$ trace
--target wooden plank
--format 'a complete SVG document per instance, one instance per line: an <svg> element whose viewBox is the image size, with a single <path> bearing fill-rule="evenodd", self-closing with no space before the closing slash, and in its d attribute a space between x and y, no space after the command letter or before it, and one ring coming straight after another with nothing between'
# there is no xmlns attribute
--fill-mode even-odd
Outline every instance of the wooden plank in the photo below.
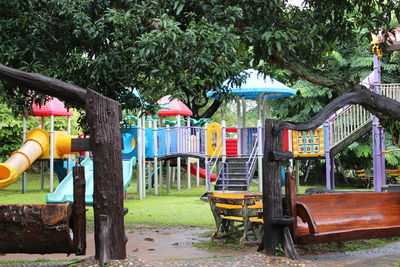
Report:
<svg viewBox="0 0 400 267"><path fill-rule="evenodd" d="M284 151L272 151L270 156L271 160L278 161L283 161L287 160L292 159L294 158L293 153L291 151L287 151L283 152Z"/></svg>
<svg viewBox="0 0 400 267"><path fill-rule="evenodd" d="M339 231L324 233L319 233L315 235L302 235L296 237L296 244L304 245L308 244L319 243L323 243L337 241L345 241L350 240L380 238L391 237L396 236L400 236L400 226L396 225L397 226L384 227L364 229L355 229L350 231L342 232L344 231Z"/></svg>
<svg viewBox="0 0 400 267"><path fill-rule="evenodd" d="M272 218L271 222L274 224L283 225L289 225L294 223L295 221L296 220L292 217L288 216L283 216L279 218Z"/></svg>
<svg viewBox="0 0 400 267"><path fill-rule="evenodd" d="M383 193L371 192L365 193L356 193L324 194L301 196L296 199L297 214L303 221L307 222L308 231L303 225L301 232L297 232L295 236L296 243L301 244L361 239L366 238L374 238L396 236L400 236L400 223L399 219L400 207L400 192L387 192Z"/></svg>
<svg viewBox="0 0 400 267"><path fill-rule="evenodd" d="M123 186L121 144L119 119L121 115L118 102L109 99L94 91L88 89L87 95L86 110L91 131L90 136L94 167L94 187L93 206L95 214L95 239L96 249L95 258L104 261L111 259L124 259L126 256L126 246L127 238L125 234L124 221L123 196L124 198Z"/></svg>
<svg viewBox="0 0 400 267"><path fill-rule="evenodd" d="M78 152L91 151L91 143L90 138L73 138L75 139L71 139L71 151L74 152Z"/></svg>
<svg viewBox="0 0 400 267"><path fill-rule="evenodd" d="M73 228L75 248L75 255L86 255L86 218L85 195L85 183L86 185L85 176L85 171L83 166L73 166L73 179L74 195L73 222Z"/></svg>
<svg viewBox="0 0 400 267"><path fill-rule="evenodd" d="M314 234L318 232L317 224L316 224L314 219L310 210L304 203L300 202L296 202L296 213L303 221L307 223L309 230L311 234Z"/></svg>
<svg viewBox="0 0 400 267"><path fill-rule="evenodd" d="M285 177L285 202L287 209L286 209L288 213L286 215L290 216L294 218L295 218L295 222L291 225L289 227L293 237L297 236L297 222L296 201L296 189L295 180L292 173L288 172L286 172Z"/></svg>

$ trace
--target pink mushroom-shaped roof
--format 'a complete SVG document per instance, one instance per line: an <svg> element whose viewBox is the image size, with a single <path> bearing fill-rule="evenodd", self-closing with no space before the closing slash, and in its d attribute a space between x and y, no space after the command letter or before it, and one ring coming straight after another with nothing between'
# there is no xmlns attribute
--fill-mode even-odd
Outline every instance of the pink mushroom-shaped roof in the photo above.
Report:
<svg viewBox="0 0 400 267"><path fill-rule="evenodd" d="M28 114L31 116L42 116L47 117L52 115L57 116L72 116L73 114L72 112L67 110L65 106L61 101L56 98L53 98L45 103L45 104L40 106L36 104L32 105L33 114Z"/></svg>
<svg viewBox="0 0 400 267"><path fill-rule="evenodd" d="M171 95L166 95L156 102L162 107L158 112L158 116L175 116L179 115L186 116L190 116L194 114L192 112L184 103L177 99L172 99L171 101Z"/></svg>

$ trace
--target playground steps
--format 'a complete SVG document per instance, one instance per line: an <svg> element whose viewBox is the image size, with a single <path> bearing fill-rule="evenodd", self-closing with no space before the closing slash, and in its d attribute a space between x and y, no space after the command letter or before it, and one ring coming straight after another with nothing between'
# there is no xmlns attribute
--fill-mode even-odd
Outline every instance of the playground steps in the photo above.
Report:
<svg viewBox="0 0 400 267"><path fill-rule="evenodd" d="M333 119L329 121L330 143L331 154L334 155L340 152L350 144L371 130L372 124L372 114L371 114L359 105L353 105L343 108L342 110L337 112ZM400 84L381 84L380 86L382 95L400 102Z"/></svg>
<svg viewBox="0 0 400 267"><path fill-rule="evenodd" d="M342 140L338 141L335 145L331 147L331 154L332 156L338 153L339 153L346 148L351 144L366 134L371 131L372 123L372 119L370 119L366 121L365 120L364 124L347 134Z"/></svg>
<svg viewBox="0 0 400 267"><path fill-rule="evenodd" d="M225 159L228 166L228 173L227 177L224 182L219 176L214 187L215 191L248 191L248 188L246 174L246 162L249 158L238 158L233 157Z"/></svg>

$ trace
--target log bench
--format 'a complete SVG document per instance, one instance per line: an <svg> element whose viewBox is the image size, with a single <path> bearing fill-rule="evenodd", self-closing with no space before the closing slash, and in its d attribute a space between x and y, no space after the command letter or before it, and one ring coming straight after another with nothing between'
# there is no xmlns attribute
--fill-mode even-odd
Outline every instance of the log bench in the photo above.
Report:
<svg viewBox="0 0 400 267"><path fill-rule="evenodd" d="M288 179L286 194L289 207L288 211L292 217L297 218L296 222L290 227L295 244L304 244L351 240L400 236L400 192L381 192L339 193L329 193L313 195L306 195L300 196L295 193L294 178Z"/></svg>

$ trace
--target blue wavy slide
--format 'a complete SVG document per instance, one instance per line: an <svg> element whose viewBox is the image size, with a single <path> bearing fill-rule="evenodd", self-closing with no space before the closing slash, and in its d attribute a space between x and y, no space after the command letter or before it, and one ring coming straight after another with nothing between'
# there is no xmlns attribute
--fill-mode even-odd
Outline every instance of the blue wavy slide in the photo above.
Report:
<svg viewBox="0 0 400 267"><path fill-rule="evenodd" d="M73 175L71 171L62 181L53 193L47 194L46 203L63 203L69 201L73 202ZM81 162L81 166L85 166L85 177L86 181L85 192L85 199L86 205L93 205L93 161L89 158L87 158ZM136 158L134 157L129 160L123 160L123 182L124 192L126 191L131 182L132 175L133 169L136 164Z"/></svg>

